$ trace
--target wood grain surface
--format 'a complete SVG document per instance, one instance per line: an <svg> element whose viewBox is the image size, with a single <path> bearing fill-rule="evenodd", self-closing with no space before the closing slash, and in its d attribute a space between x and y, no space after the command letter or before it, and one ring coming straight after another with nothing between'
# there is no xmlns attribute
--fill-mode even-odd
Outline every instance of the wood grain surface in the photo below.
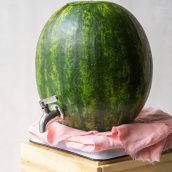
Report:
<svg viewBox="0 0 172 172"><path fill-rule="evenodd" d="M28 142L22 144L21 149L21 172L134 172L172 172L172 152L169 152L162 155L161 160L160 162L153 164L146 163L144 162L131 160L128 156L107 161L97 161L91 160L72 154L58 150L54 150L54 149L39 145Z"/></svg>

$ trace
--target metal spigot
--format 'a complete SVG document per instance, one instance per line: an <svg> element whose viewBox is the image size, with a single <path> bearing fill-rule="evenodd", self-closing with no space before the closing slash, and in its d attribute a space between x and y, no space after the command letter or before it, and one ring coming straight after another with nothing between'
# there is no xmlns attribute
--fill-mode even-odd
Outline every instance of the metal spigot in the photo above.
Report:
<svg viewBox="0 0 172 172"><path fill-rule="evenodd" d="M40 133L42 133L46 131L47 124L52 121L53 121L57 118L59 118L63 119L63 113L59 106L58 106L56 102L57 102L57 97L55 96L50 97L45 99L40 100L40 102L39 102L43 111L43 114L39 122L39 129ZM51 109L50 109L48 105L51 104L52 104Z"/></svg>

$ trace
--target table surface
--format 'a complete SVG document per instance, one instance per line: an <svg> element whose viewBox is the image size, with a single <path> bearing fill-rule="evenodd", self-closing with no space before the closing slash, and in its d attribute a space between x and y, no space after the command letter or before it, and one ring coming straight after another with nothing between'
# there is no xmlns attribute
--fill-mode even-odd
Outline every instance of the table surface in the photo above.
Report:
<svg viewBox="0 0 172 172"><path fill-rule="evenodd" d="M162 155L161 160L160 162L153 164L148 163L146 162L136 161L132 160L129 156L122 157L104 161L95 161L62 151L39 145L28 142L22 144L21 151L21 171L24 172L36 172L40 171L51 172L103 172L133 172L131 171L138 172L172 172L172 151L167 152Z"/></svg>

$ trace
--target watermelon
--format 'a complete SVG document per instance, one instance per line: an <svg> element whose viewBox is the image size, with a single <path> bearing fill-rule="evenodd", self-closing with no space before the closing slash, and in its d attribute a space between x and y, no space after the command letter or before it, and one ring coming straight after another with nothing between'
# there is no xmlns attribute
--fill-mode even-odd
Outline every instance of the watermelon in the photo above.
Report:
<svg viewBox="0 0 172 172"><path fill-rule="evenodd" d="M42 31L37 45L36 58L36 77L38 92L41 99L56 95L58 98L58 104L61 108L65 116L62 124L83 130L89 130L108 131L114 126L126 123L130 123L138 114L144 105L150 91L152 76L152 59L150 47L145 33L142 27L134 16L126 9L116 4L110 2L88 1L70 2L54 13L47 22Z"/></svg>

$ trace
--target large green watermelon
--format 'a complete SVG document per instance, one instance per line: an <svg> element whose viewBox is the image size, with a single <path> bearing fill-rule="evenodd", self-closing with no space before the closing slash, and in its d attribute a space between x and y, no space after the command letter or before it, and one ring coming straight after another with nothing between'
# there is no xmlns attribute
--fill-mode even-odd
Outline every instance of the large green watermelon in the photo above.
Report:
<svg viewBox="0 0 172 172"><path fill-rule="evenodd" d="M76 128L84 130L94 130L105 131L110 130L112 126L131 122L137 115L144 105L149 93L152 79L152 59L149 44L147 38L143 29L135 17L128 11L124 8L116 4L109 2L88 1L69 3L52 15L46 24L40 36L37 47L36 58L36 76L38 91L41 98L46 98L57 94L59 104L65 115L64 124Z"/></svg>

